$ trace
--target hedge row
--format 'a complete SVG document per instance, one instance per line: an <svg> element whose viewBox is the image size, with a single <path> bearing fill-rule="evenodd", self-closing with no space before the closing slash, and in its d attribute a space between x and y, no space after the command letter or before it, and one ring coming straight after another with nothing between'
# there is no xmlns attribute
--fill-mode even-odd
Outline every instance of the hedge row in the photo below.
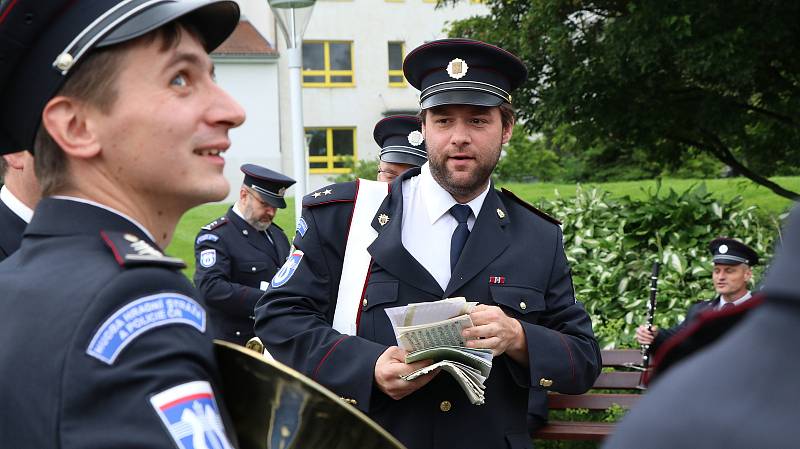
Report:
<svg viewBox="0 0 800 449"><path fill-rule="evenodd" d="M661 327L669 327L684 319L685 312L693 302L714 297L711 275L713 264L707 248L710 241L719 236L734 237L753 247L761 256L763 262L753 270L756 284L763 273L765 262L771 258L774 242L779 232L779 219L760 212L755 206L743 207L739 197L726 202L713 198L702 183L682 193L671 190L665 194L659 188L647 192L646 199L610 198L604 191L579 189L574 198L545 201L540 206L563 222L564 244L571 266L577 299L583 302L592 318L595 332L602 348L638 347L633 338L636 326L645 323L652 265L657 259L662 262L659 279L655 323Z"/></svg>

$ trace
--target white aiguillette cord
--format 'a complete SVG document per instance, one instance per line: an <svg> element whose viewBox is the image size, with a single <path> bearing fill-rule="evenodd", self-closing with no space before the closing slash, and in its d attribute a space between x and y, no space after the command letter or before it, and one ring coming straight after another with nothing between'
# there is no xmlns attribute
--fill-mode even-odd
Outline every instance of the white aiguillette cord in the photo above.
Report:
<svg viewBox="0 0 800 449"><path fill-rule="evenodd" d="M352 218L347 241L332 328L343 334L352 335L357 335L357 318L362 299L361 297L371 261L371 256L367 249L378 235L371 224L374 217L389 191L389 183L358 179L358 189Z"/></svg>

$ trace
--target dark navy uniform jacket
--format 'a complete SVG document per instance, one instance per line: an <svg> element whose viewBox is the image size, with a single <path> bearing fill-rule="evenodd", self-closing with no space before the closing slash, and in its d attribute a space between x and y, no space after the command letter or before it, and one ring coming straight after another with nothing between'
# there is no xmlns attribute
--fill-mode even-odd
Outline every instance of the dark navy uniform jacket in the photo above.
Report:
<svg viewBox="0 0 800 449"><path fill-rule="evenodd" d="M205 313L190 282L181 274L182 261L163 256L154 242L130 221L108 210L71 200L46 198L39 203L19 250L0 264L0 401L3 411L0 420L1 446L10 448L71 449L152 447L177 448L170 431L180 432L180 426L167 426L162 415L175 422L176 415L195 416L210 411L224 408L215 392L217 371Z"/></svg>
<svg viewBox="0 0 800 449"><path fill-rule="evenodd" d="M391 192L377 212L371 225L380 233L368 249L373 259L360 313L357 336L341 335L331 327L355 191L356 183L337 184L304 198L303 222L299 223L292 255L256 308L256 332L272 355L348 399L411 449L434 448L506 448L531 447L525 423L529 389L548 389L564 393L581 393L590 388L600 371L600 356L589 318L582 305L576 302L559 226L547 220L510 195L490 189L447 288L443 289L401 244L402 180L419 174L419 169L410 169L393 183ZM527 338L530 367L521 367L504 354L496 358L486 384L486 403L479 406L471 405L464 392L450 376L442 372L426 386L398 402L381 392L373 382L376 359L389 347L397 344L385 309L411 303L433 301L458 296L500 307L509 315L520 320ZM491 278L503 277L503 283L492 283ZM383 214L389 217L388 223L377 218Z"/></svg>
<svg viewBox="0 0 800 449"><path fill-rule="evenodd" d="M710 308L718 307L720 298L718 297L710 301L702 301L692 304L687 311L685 319L680 323L670 328L659 330L650 347L650 353L654 355L663 343L686 327L702 312Z"/></svg>
<svg viewBox="0 0 800 449"><path fill-rule="evenodd" d="M797 447L800 440L797 408L800 403L800 388L796 385L800 366L795 337L800 326L800 292L797 281L800 277L800 212L796 207L782 233L783 243L767 273L762 289L763 303L752 310L747 307L736 307L733 311L748 313L745 318L712 345L705 347L658 377L642 398L623 420L604 448L720 448L733 449Z"/></svg>
<svg viewBox="0 0 800 449"><path fill-rule="evenodd" d="M289 243L282 229L273 223L267 230L273 243L230 209L225 216L203 227L197 237L195 246L196 268L194 278L195 284L208 305L217 338L243 345L255 335L253 331L254 307L264 292L261 288L261 283L268 283L289 255Z"/></svg>
<svg viewBox="0 0 800 449"><path fill-rule="evenodd" d="M19 248L20 243L26 223L17 215L4 203L0 200L0 261L4 260L8 256Z"/></svg>

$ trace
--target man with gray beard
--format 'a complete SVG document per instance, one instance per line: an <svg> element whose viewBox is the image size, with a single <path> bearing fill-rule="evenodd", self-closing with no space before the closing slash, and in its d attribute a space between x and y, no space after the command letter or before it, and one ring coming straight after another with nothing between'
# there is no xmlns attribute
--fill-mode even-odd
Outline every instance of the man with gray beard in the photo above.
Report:
<svg viewBox="0 0 800 449"><path fill-rule="evenodd" d="M253 336L254 307L271 279L289 254L288 240L282 229L272 222L279 208L285 208L284 192L296 181L277 172L252 164L244 164L241 169L245 176L239 192L239 198L224 216L202 227L195 241L196 270L194 277L195 285L208 306L215 338L243 345Z"/></svg>

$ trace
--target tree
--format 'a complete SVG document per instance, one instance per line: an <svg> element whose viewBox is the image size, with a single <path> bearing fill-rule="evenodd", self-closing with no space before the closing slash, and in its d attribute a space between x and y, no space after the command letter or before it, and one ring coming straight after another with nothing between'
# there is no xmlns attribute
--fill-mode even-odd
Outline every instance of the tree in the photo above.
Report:
<svg viewBox="0 0 800 449"><path fill-rule="evenodd" d="M552 181L561 177L562 169L558 163L558 156L552 151L546 148L544 138L535 139L530 137L522 127L516 126L508 145L504 149L503 154L494 172L497 178L503 181L524 182L533 180L546 181Z"/></svg>
<svg viewBox="0 0 800 449"><path fill-rule="evenodd" d="M612 151L621 159L645 148L657 163L679 165L690 150L708 153L740 174L784 197L795 198L799 195L771 181L766 176L796 173L800 164L800 20L800 2L768 0L485 0L491 14L454 22L449 31L450 36L470 37L494 43L519 55L530 70L528 81L514 96L519 118L529 132L569 132L583 148L604 148L604 158ZM462 0L439 0L445 4Z"/></svg>

